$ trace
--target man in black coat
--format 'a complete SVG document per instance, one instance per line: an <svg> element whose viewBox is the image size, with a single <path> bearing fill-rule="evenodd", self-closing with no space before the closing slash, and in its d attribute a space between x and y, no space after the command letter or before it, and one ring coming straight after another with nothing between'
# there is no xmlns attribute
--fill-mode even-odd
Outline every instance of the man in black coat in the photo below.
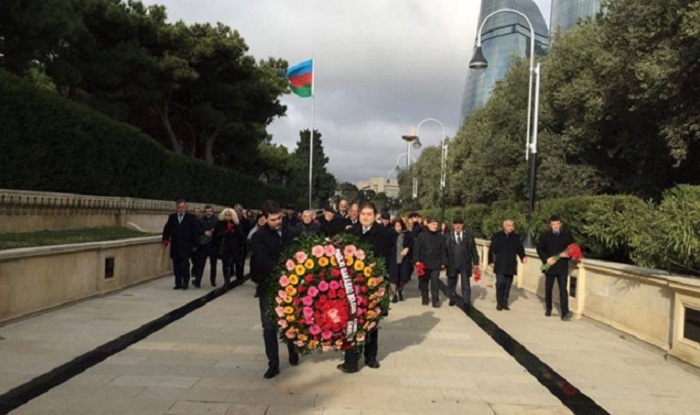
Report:
<svg viewBox="0 0 700 415"><path fill-rule="evenodd" d="M436 308L440 308L439 293L439 276L441 269L443 269L447 262L445 237L439 232L439 226L437 221L433 218L429 217L425 219L428 226L428 232L420 232L414 244L414 263L423 263L426 275L419 277L419 287L421 292L423 305L428 305L430 300L428 294L428 288L430 285L430 292L432 299L432 306Z"/></svg>
<svg viewBox="0 0 700 415"><path fill-rule="evenodd" d="M216 286L217 265L218 261L217 254L219 248L215 245L213 232L218 222L218 218L214 214L213 207L207 204L204 208L204 213L197 221L197 246L196 250L193 254L193 261L194 265L192 271L193 285L198 288L201 286L201 281L206 263L208 258L210 263L210 282L212 287Z"/></svg>
<svg viewBox="0 0 700 415"><path fill-rule="evenodd" d="M242 280L244 276L244 267L248 252L247 253L248 247L244 242L240 247L240 251L236 256L234 273L237 280ZM239 203L234 206L241 228L245 239L255 224L247 218L244 208Z"/></svg>
<svg viewBox="0 0 700 415"><path fill-rule="evenodd" d="M266 216L266 223L265 227L254 233L251 239L251 247L252 251L251 266L252 273L251 278L257 285L256 291L259 298L259 304L265 349L268 360L268 368L263 377L267 379L272 378L279 374L279 352L276 320L272 319L268 313L272 300L269 296L269 286L274 283L277 276L273 273L279 262L281 254L287 247L291 246L298 235L298 229L294 227L282 226L283 213L278 203L273 201L266 201L263 207L263 211ZM288 343L289 361L290 365L297 366L299 359L298 354L292 345Z"/></svg>
<svg viewBox="0 0 700 415"><path fill-rule="evenodd" d="M300 236L306 237L318 235L322 234L321 228L319 224L314 223L313 212L310 210L305 210L302 214L302 218L300 223L297 226L300 232Z"/></svg>
<svg viewBox="0 0 700 415"><path fill-rule="evenodd" d="M373 254L378 258L383 258L387 267L390 254L390 250L393 248L391 231L375 221L377 211L376 206L370 202L366 202L360 207L359 218L359 223L354 226L350 229L349 233L358 237L362 243L365 243L372 247ZM371 368L379 368L381 364L377 361L378 343L378 329L375 329L369 333L364 349L365 364ZM338 369L346 373L356 373L359 369L359 353L352 350L345 351L345 358L343 364L338 365Z"/></svg>
<svg viewBox="0 0 700 415"><path fill-rule="evenodd" d="M453 231L446 234L447 275L448 279L449 301L450 307L456 304L457 293L456 295L457 277L459 273L463 302L466 309L471 308L471 297L470 278L472 275L472 269L478 272L479 258L474 237L470 232L464 230L464 221L460 218L455 218L453 222Z"/></svg>
<svg viewBox="0 0 700 415"><path fill-rule="evenodd" d="M510 310L508 302L511 287L514 275L517 274L517 257L519 257L523 264L527 264L524 248L519 236L515 231L514 221L510 219L506 219L503 223L503 231L493 234L488 252L488 262L490 267L492 267L496 276L496 284L497 310Z"/></svg>
<svg viewBox="0 0 700 415"><path fill-rule="evenodd" d="M186 200L182 199L176 200L177 212L170 215L164 227L162 235L162 242L165 247L170 246L170 254L173 264L173 269L175 280L175 285L174 289L187 289L189 284L190 274L189 264L191 256L194 250L197 236L197 227L195 215L187 212Z"/></svg>
<svg viewBox="0 0 700 415"><path fill-rule="evenodd" d="M323 234L329 238L334 236L345 231L345 221L340 215L336 213L330 205L326 205L323 210L323 216L320 218L319 223Z"/></svg>
<svg viewBox="0 0 700 415"><path fill-rule="evenodd" d="M560 296L561 319L566 321L571 319L572 314L569 310L568 301L567 281L568 277L568 265L569 259L566 253L567 247L574 242L570 233L560 227L562 226L561 220L558 216L554 215L550 218L550 223L551 231L546 232L541 235L537 248L537 252L542 262L550 265L550 267L545 273L546 282L545 287L545 292L546 316L551 316L552 306L552 292L555 279L559 288ZM553 258L559 254L559 259Z"/></svg>

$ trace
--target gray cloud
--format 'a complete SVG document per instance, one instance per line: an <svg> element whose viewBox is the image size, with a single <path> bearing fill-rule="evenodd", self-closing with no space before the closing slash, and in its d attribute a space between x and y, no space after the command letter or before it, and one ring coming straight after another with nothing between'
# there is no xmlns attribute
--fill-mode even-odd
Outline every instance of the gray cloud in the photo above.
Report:
<svg viewBox="0 0 700 415"><path fill-rule="evenodd" d="M448 136L453 136L458 129L460 108L467 64L473 47L480 0L442 0L438 1L398 0L354 0L338 1L316 0L206 0L147 0L146 3L165 4L171 21L224 23L239 31L249 45L251 54L259 59L271 56L285 59L293 64L312 57L316 58L315 79L316 96L314 127L322 133L325 150L330 159L329 169L339 180L353 182L375 176L384 176L394 167L397 156L407 149L400 137L425 118L431 117L443 121ZM276 120L268 129L275 141L293 150L300 130L310 127L310 100L289 95L281 99L288 108L287 116ZM425 145L437 145L442 132L437 124L427 123L421 129L421 138ZM549 19L549 0L536 0L541 6L544 17Z"/></svg>

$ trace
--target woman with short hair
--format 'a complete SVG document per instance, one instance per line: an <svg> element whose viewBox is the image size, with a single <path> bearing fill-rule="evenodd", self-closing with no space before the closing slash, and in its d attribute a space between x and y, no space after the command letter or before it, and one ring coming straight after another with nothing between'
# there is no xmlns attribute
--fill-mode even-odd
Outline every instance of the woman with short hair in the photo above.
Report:
<svg viewBox="0 0 700 415"><path fill-rule="evenodd" d="M222 261L222 265L225 284L229 286L235 261L239 259L242 254L246 241L246 236L242 225L240 224L238 216L235 210L230 208L225 208L219 216L219 220L214 231L215 243L218 248L219 257Z"/></svg>
<svg viewBox="0 0 700 415"><path fill-rule="evenodd" d="M403 288L410 279L412 272L412 266L410 257L413 244L413 239L411 234L404 223L401 219L394 219L391 223L390 229L392 230L392 245L393 249L391 250L387 265L390 277L392 296L392 303L396 303L399 301L404 301L403 292Z"/></svg>

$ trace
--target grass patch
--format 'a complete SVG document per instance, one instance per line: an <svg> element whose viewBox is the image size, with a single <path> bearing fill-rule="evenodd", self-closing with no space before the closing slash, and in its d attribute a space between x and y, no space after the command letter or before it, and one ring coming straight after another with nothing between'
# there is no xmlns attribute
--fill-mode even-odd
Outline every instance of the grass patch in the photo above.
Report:
<svg viewBox="0 0 700 415"><path fill-rule="evenodd" d="M101 227L97 228L89 228L70 230L51 231L47 230L35 232L23 233L0 233L0 250L29 247L82 243L104 241L122 239L154 235L156 234L141 232L136 230L120 227Z"/></svg>

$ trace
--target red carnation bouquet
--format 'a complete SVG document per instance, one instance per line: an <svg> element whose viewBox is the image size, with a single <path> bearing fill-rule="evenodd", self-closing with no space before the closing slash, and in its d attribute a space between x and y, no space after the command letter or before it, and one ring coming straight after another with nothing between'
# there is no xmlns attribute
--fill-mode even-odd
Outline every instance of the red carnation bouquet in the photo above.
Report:
<svg viewBox="0 0 700 415"><path fill-rule="evenodd" d="M425 266L422 262L417 262L415 265L416 270L418 277L422 277L426 275Z"/></svg>
<svg viewBox="0 0 700 415"><path fill-rule="evenodd" d="M473 278L475 283L479 283L481 281L482 277L480 272L480 268L478 266L474 266L473 269Z"/></svg>
<svg viewBox="0 0 700 415"><path fill-rule="evenodd" d="M574 243L573 243L568 246L566 250L560 254L553 256L554 260L557 261L565 255L569 258L575 260L579 260L583 259L583 255L580 246ZM547 271L552 267L548 263L544 263L541 268L542 271Z"/></svg>

